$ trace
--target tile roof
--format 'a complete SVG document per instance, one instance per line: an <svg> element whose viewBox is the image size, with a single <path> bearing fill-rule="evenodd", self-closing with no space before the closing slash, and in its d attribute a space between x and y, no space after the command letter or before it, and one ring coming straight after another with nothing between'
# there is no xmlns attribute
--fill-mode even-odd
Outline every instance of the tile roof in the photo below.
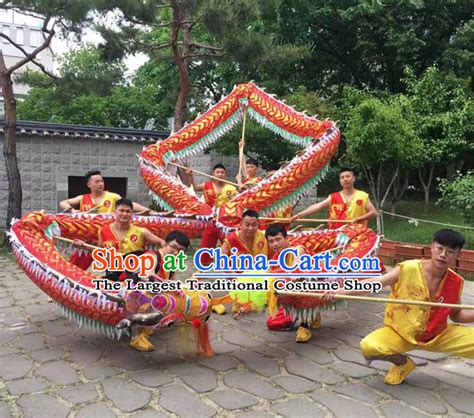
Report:
<svg viewBox="0 0 474 418"><path fill-rule="evenodd" d="M170 135L170 131L160 131L146 130L127 128L118 128L82 125L75 125L45 122L27 121L17 121L16 133L20 135L42 136L45 137L50 136L75 138L80 139L86 139L91 138L101 140L105 140L129 142L137 142L147 144L153 143L166 138ZM5 125L4 120L0 118L0 134L4 134Z"/></svg>

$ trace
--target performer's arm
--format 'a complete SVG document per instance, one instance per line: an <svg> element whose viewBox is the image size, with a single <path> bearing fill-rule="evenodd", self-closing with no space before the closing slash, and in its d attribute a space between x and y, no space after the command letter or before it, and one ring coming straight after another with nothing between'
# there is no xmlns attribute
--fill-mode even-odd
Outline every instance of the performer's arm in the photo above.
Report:
<svg viewBox="0 0 474 418"><path fill-rule="evenodd" d="M230 244L227 239L225 239L223 245L222 243L221 250L222 254L228 255L228 257L231 253L231 248Z"/></svg>
<svg viewBox="0 0 474 418"><path fill-rule="evenodd" d="M365 215L358 217L354 219L353 220L354 223L372 219L376 217L377 215L377 211L375 207L371 201L369 199L366 204L366 209L367 213Z"/></svg>
<svg viewBox="0 0 474 418"><path fill-rule="evenodd" d="M136 202L133 202L133 210L135 213L140 212L149 212L150 210L150 209Z"/></svg>
<svg viewBox="0 0 474 418"><path fill-rule="evenodd" d="M62 210L67 210L71 209L73 213L78 212L77 208L79 208L82 196L81 195L79 196L61 201L59 205Z"/></svg>
<svg viewBox="0 0 474 418"><path fill-rule="evenodd" d="M473 323L474 321L474 310L453 309L450 314L450 319L455 322L460 323ZM462 303L459 299L458 304Z"/></svg>
<svg viewBox="0 0 474 418"><path fill-rule="evenodd" d="M380 282L383 288L392 285L397 282L400 271L400 267L396 266L394 269L378 278L371 278L363 279L363 282ZM328 292L324 295L323 299L331 302L335 301L334 294L339 295L352 295L356 296L371 295L373 292L355 291L347 291L342 288L335 292Z"/></svg>
<svg viewBox="0 0 474 418"><path fill-rule="evenodd" d="M155 235L149 231L147 230L145 230L143 235L146 242L150 244L157 245L161 246L159 247L164 247L166 243L165 242L163 239Z"/></svg>
<svg viewBox="0 0 474 418"><path fill-rule="evenodd" d="M187 169L186 172L188 174L191 186L192 186L195 191L203 191L204 189L204 183L196 184L195 183L192 169Z"/></svg>
<svg viewBox="0 0 474 418"><path fill-rule="evenodd" d="M327 197L324 201L314 204L299 213L294 215L291 219L293 221L299 219L317 212L328 208L330 204L330 197Z"/></svg>

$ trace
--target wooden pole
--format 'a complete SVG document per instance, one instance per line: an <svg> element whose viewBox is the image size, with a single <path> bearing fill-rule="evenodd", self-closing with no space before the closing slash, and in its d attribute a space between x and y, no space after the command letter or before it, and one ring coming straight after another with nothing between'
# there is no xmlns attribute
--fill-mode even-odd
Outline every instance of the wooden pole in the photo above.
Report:
<svg viewBox="0 0 474 418"><path fill-rule="evenodd" d="M293 222L299 221L298 222L319 223L335 222L350 223L353 221L349 220L340 220L320 219L299 219ZM291 218L280 218L264 217L260 217L259 220L271 221L280 222L291 222Z"/></svg>
<svg viewBox="0 0 474 418"><path fill-rule="evenodd" d="M245 135L246 126L246 122L247 108L244 108L243 113L243 122L241 139L239 143L239 170L238 175L241 176L243 171L243 167L245 163L244 158Z"/></svg>
<svg viewBox="0 0 474 418"><path fill-rule="evenodd" d="M430 307L438 307L459 309L463 309L474 310L474 305L451 304L445 303L432 302L424 301L417 301L402 299L379 298L377 297L368 297L349 295L345 295L333 294L334 299L345 300L350 300L362 302L383 303L389 303L407 305L412 305ZM321 293L291 292L277 292L282 295L299 296L306 296L315 297L320 299L325 295Z"/></svg>
<svg viewBox="0 0 474 418"><path fill-rule="evenodd" d="M74 244L74 240L72 240L67 238L56 236L51 237L56 240L57 240L69 243ZM85 243L84 242L84 247L91 250L99 249L103 249L104 248L93 245Z"/></svg>
<svg viewBox="0 0 474 418"><path fill-rule="evenodd" d="M236 183L234 183L225 179L221 179L217 177L211 175L194 169L191 169L194 173L202 175L210 178L220 182L226 183L232 185L236 187L238 187L240 186ZM190 168L176 163L170 162L167 164L173 165L180 168L188 170Z"/></svg>

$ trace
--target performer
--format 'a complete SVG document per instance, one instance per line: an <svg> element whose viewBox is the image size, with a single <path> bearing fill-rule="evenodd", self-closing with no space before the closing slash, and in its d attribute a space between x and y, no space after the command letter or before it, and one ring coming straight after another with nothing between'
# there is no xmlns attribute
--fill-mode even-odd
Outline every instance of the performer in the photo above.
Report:
<svg viewBox="0 0 474 418"><path fill-rule="evenodd" d="M88 172L85 176L88 189L90 189L91 193L79 196L61 201L59 205L62 210L71 210L72 213L85 212L94 209L99 213L114 213L116 202L122 197L118 194L110 192L104 190L105 184L100 171L97 170ZM138 212L141 211L148 211L149 209L135 202L133 204L133 209Z"/></svg>
<svg viewBox="0 0 474 418"><path fill-rule="evenodd" d="M212 207L218 208L229 201L237 192L236 187L220 181L214 180L195 185L192 170L187 171L190 177L191 183L196 191L203 191L204 199L207 204ZM219 230L216 225L213 223L203 231L200 248L215 248L219 239ZM225 166L221 164L217 164L213 167L212 174L213 176L224 180L227 174ZM219 314L225 314L225 306L221 305L213 306L213 311ZM206 254L201 258L202 264L207 265L213 261L210 256Z"/></svg>
<svg viewBox="0 0 474 418"><path fill-rule="evenodd" d="M114 248L124 256L131 254L140 255L146 253L145 243L158 245L171 253L172 249L170 245L166 245L165 241L143 228L138 227L132 223L133 204L131 200L127 199L120 199L116 201L115 217L115 221L101 228L99 232L99 247ZM147 339L153 332L148 329L142 329L131 339L130 346L141 351L153 351L154 347ZM105 277L110 280L116 280L125 279L127 275L124 271L113 272L107 271ZM84 247L84 242L80 240L75 240L74 245L79 248ZM153 254L156 258L156 254L149 252ZM154 267L152 271L156 271Z"/></svg>
<svg viewBox="0 0 474 418"><path fill-rule="evenodd" d="M122 197L118 194L110 192L104 190L105 184L100 171L90 171L85 175L87 186L92 193L77 196L73 198L61 201L59 205L61 209L66 210L70 209L72 213L85 212L95 209L99 213L114 213L117 201ZM92 262L92 256L88 253L80 254L75 252L71 257L69 261L73 264L84 270L88 269ZM135 211L148 211L148 208L134 202L133 207Z"/></svg>
<svg viewBox="0 0 474 418"><path fill-rule="evenodd" d="M231 250L235 248L238 255L243 254L248 254L254 256L261 254L268 256L268 247L264 232L259 229L259 223L257 211L247 209L243 212L239 230L230 234L225 240L221 248L223 254L228 255L232 255ZM241 308L245 309L239 301L234 299L232 312L237 313ZM240 293L236 292L237 299Z"/></svg>
<svg viewBox="0 0 474 418"><path fill-rule="evenodd" d="M167 255L176 255L181 251L185 252L188 248L190 244L189 238L182 231L172 231L165 237L165 244L158 252L156 272L158 279L171 280L174 278L175 271L165 271L163 267L164 265L164 257ZM137 334L131 338L130 346L140 351L147 352L156 350L154 346L149 339L153 334L153 330L149 328L143 328L138 330Z"/></svg>
<svg viewBox="0 0 474 418"><path fill-rule="evenodd" d="M287 231L283 225L277 223L269 226L265 233L269 247L273 254L272 260L277 260L281 251L290 247L287 235ZM282 306L274 317L270 316L267 321L267 325L269 329L276 330L290 329L294 322L290 315L285 315ZM303 343L310 341L312 337L309 327L316 329L321 328L321 317L319 312L317 318L310 324L302 322L299 327L296 333L296 342ZM284 262L289 266L295 265L300 256L307 253L306 249L301 246L297 246L297 258L289 253ZM271 267L269 272L278 273L285 272L280 268ZM273 309L269 301L269 309L271 313Z"/></svg>
<svg viewBox="0 0 474 418"><path fill-rule="evenodd" d="M222 246L222 254L231 255L231 249L235 247L238 251L238 254L249 254L254 256L258 254L268 255L268 247L264 232L258 229L259 221L257 212L250 209L248 209L243 212L239 230L228 235Z"/></svg>
<svg viewBox="0 0 474 418"><path fill-rule="evenodd" d="M119 199L116 203L116 208L114 213L115 221L102 227L99 231L98 244L99 247L110 248L114 247L118 252L124 256L128 254L140 255L146 252L145 247L146 244L158 245L161 247L165 246L165 241L143 228L137 226L132 223L133 204L131 200L127 199ZM107 272L106 277L113 280L119 280L123 272ZM84 248L84 241L76 239L73 244L79 248Z"/></svg>
<svg viewBox="0 0 474 418"><path fill-rule="evenodd" d="M175 271L165 271L163 268L164 263L163 260L166 255L177 255L180 251L185 252L188 248L190 244L190 240L184 232L178 231L172 231L166 236L165 241L165 245L158 251L157 270L158 270L157 275L160 279L169 280L173 279Z"/></svg>
<svg viewBox="0 0 474 418"><path fill-rule="evenodd" d="M447 353L467 358L474 358L474 328L447 323L448 318L457 323L474 323L474 311L458 309L407 305L387 304L383 327L371 333L361 341L361 351L367 360L385 360L394 363L385 377L385 383L391 385L399 385L417 366L405 353L415 349ZM431 259L411 260L398 264L393 270L377 279L384 286L392 286L390 298L451 303L460 303L463 286L463 278L448 267L454 264L465 242L464 236L448 228L435 233L432 245ZM355 294L360 295L364 293L339 290L335 294ZM331 300L332 294L326 294L325 298Z"/></svg>
<svg viewBox="0 0 474 418"><path fill-rule="evenodd" d="M322 210L329 209L329 219L333 222L329 222L328 227L331 229L336 229L346 224L336 220L350 220L355 223L361 223L367 226L369 220L377 216L377 212L374 206L370 200L368 194L353 187L356 180L354 173L351 169L342 168L339 175L340 184L343 189L339 192L333 193L322 202L314 204L306 209L297 214L292 217L292 221L294 221Z"/></svg>
<svg viewBox="0 0 474 418"><path fill-rule="evenodd" d="M243 180L241 175L238 174L236 177L238 183L240 187L240 189L244 190L250 188L259 183L263 179L258 173L259 165L258 161L252 158L248 158L243 170Z"/></svg>

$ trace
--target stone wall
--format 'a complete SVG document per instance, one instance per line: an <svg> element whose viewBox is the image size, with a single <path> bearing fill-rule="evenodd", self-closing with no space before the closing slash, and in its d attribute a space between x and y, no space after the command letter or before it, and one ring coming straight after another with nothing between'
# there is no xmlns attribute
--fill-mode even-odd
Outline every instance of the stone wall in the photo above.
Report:
<svg viewBox="0 0 474 418"><path fill-rule="evenodd" d="M49 212L57 212L59 208L58 203L68 197L68 176L82 176L88 171L94 169L100 169L104 177L126 177L128 181L127 197L142 204L147 205L151 202L147 189L138 172L138 160L136 156L143 150L143 143L79 138L75 139L60 137L44 137L20 135L17 139L17 150L23 193L23 213L33 210L43 209ZM0 157L0 225L5 225L8 196L8 190L3 153ZM0 137L0 144L3 148L3 137Z"/></svg>

